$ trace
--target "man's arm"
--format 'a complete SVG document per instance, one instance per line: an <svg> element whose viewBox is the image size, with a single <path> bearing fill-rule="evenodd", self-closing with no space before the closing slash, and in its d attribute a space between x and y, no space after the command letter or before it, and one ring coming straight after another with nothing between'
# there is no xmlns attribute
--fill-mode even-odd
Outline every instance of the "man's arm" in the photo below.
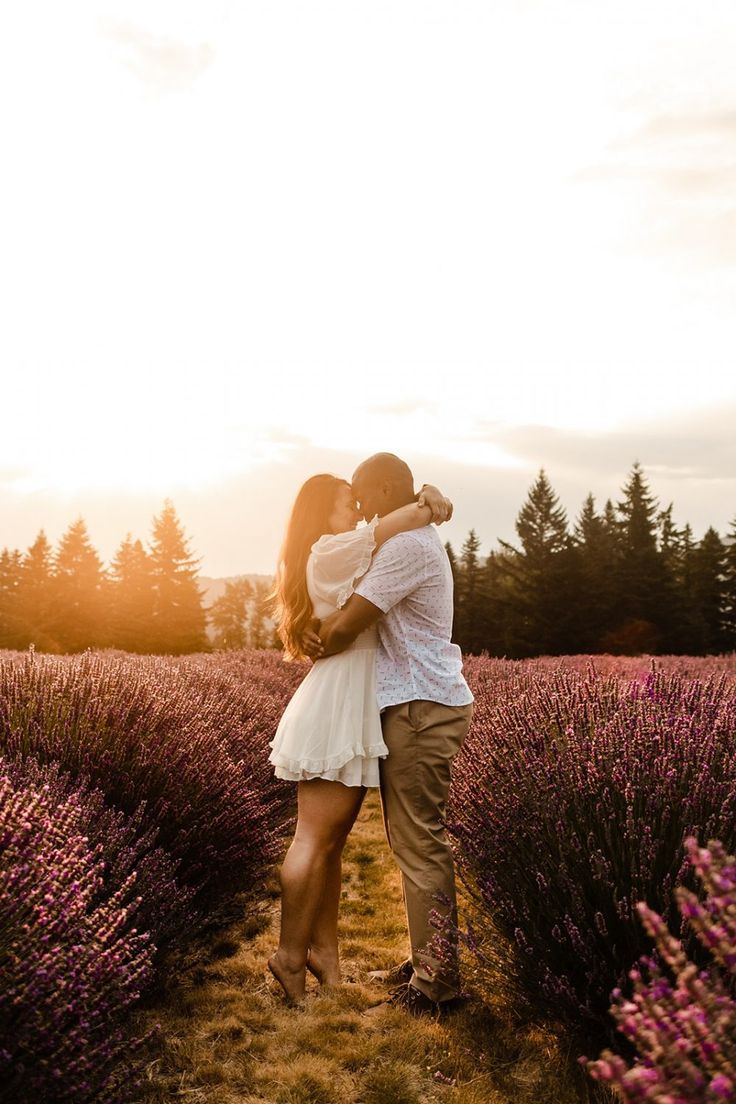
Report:
<svg viewBox="0 0 736 1104"><path fill-rule="evenodd" d="M356 589L342 609L324 620L316 631L310 625L303 637L304 652L311 658L315 659L342 651L352 643L359 633L373 624L385 613L414 590L426 576L425 552L408 533L399 533L377 551L367 572L357 584Z"/></svg>
<svg viewBox="0 0 736 1104"><path fill-rule="evenodd" d="M383 615L383 611L366 599L357 594L353 593L342 608L322 621L319 630L319 637L322 647L318 654L311 658L321 658L340 653L351 645L360 633L371 626Z"/></svg>

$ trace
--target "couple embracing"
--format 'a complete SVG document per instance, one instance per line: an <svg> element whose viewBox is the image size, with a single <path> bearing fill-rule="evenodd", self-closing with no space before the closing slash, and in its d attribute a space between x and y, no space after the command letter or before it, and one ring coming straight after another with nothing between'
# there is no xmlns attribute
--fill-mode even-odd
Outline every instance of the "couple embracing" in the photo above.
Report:
<svg viewBox="0 0 736 1104"><path fill-rule="evenodd" d="M453 505L436 488L425 486L417 496L409 466L392 453L380 453L360 464L350 483L330 475L315 475L301 487L292 509L280 556L276 584L278 631L288 659L313 658L313 666L288 703L273 740L269 758L278 777L298 783L298 816L295 834L281 869L281 925L279 946L267 964L291 1002L303 998L307 969L326 987L340 984L337 925L341 886L341 854L368 787L379 787L387 839L401 873L410 944L410 957L385 975L397 984L388 1002L415 1014L446 1012L460 1004L457 962L437 959L428 947L435 933L429 913L456 914L453 857L442 825L452 764L470 725L474 699L462 674L461 650L451 642L454 585L448 557L434 525L450 519Z"/></svg>

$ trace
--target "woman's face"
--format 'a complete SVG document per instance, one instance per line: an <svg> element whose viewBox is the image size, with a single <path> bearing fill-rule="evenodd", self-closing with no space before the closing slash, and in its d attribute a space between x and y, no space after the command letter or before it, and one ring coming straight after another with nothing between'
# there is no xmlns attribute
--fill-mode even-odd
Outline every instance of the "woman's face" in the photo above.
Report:
<svg viewBox="0 0 736 1104"><path fill-rule="evenodd" d="M349 485L340 485L337 494L334 507L328 521L332 534L354 530L362 515L358 511L352 490Z"/></svg>

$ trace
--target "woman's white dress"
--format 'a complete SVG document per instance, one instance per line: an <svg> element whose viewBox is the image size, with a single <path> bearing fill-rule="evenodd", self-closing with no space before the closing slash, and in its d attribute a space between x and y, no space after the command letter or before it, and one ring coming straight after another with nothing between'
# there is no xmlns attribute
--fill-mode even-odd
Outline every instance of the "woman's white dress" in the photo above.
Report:
<svg viewBox="0 0 736 1104"><path fill-rule="evenodd" d="M379 786L379 759L389 755L383 739L376 690L376 664L377 634L375 625L358 636L352 645L340 654L317 660L290 700L280 720L269 757L278 778L294 781L321 778L339 781L348 786ZM377 516L365 526L349 532L324 535L312 546L306 569L307 585L315 616L324 619L343 606L353 591L355 582L368 570L375 545L374 531L379 521Z"/></svg>

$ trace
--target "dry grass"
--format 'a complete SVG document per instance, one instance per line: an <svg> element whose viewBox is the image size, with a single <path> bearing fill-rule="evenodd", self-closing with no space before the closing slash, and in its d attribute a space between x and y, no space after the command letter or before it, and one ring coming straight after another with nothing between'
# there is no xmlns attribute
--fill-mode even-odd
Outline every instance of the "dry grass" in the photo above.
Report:
<svg viewBox="0 0 736 1104"><path fill-rule="evenodd" d="M368 1016L362 1014L385 996L385 990L367 982L367 971L389 967L406 956L406 932L398 874L385 842L377 795L370 794L346 848L341 924L344 988L331 994L321 994L312 979L304 1009L286 1007L264 965L276 942L279 905L272 885L273 903L264 919L250 918L214 936L203 959L181 966L172 959L162 1000L140 1015L146 1025L158 1021L162 1028L157 1057L150 1064L143 1099L149 1104L181 1100L204 1104L428 1104L573 1104L589 1099L585 1080L574 1072L574 1055L566 1055L554 1036L519 1022L503 1010L466 1009L441 1023L390 1009Z"/></svg>

